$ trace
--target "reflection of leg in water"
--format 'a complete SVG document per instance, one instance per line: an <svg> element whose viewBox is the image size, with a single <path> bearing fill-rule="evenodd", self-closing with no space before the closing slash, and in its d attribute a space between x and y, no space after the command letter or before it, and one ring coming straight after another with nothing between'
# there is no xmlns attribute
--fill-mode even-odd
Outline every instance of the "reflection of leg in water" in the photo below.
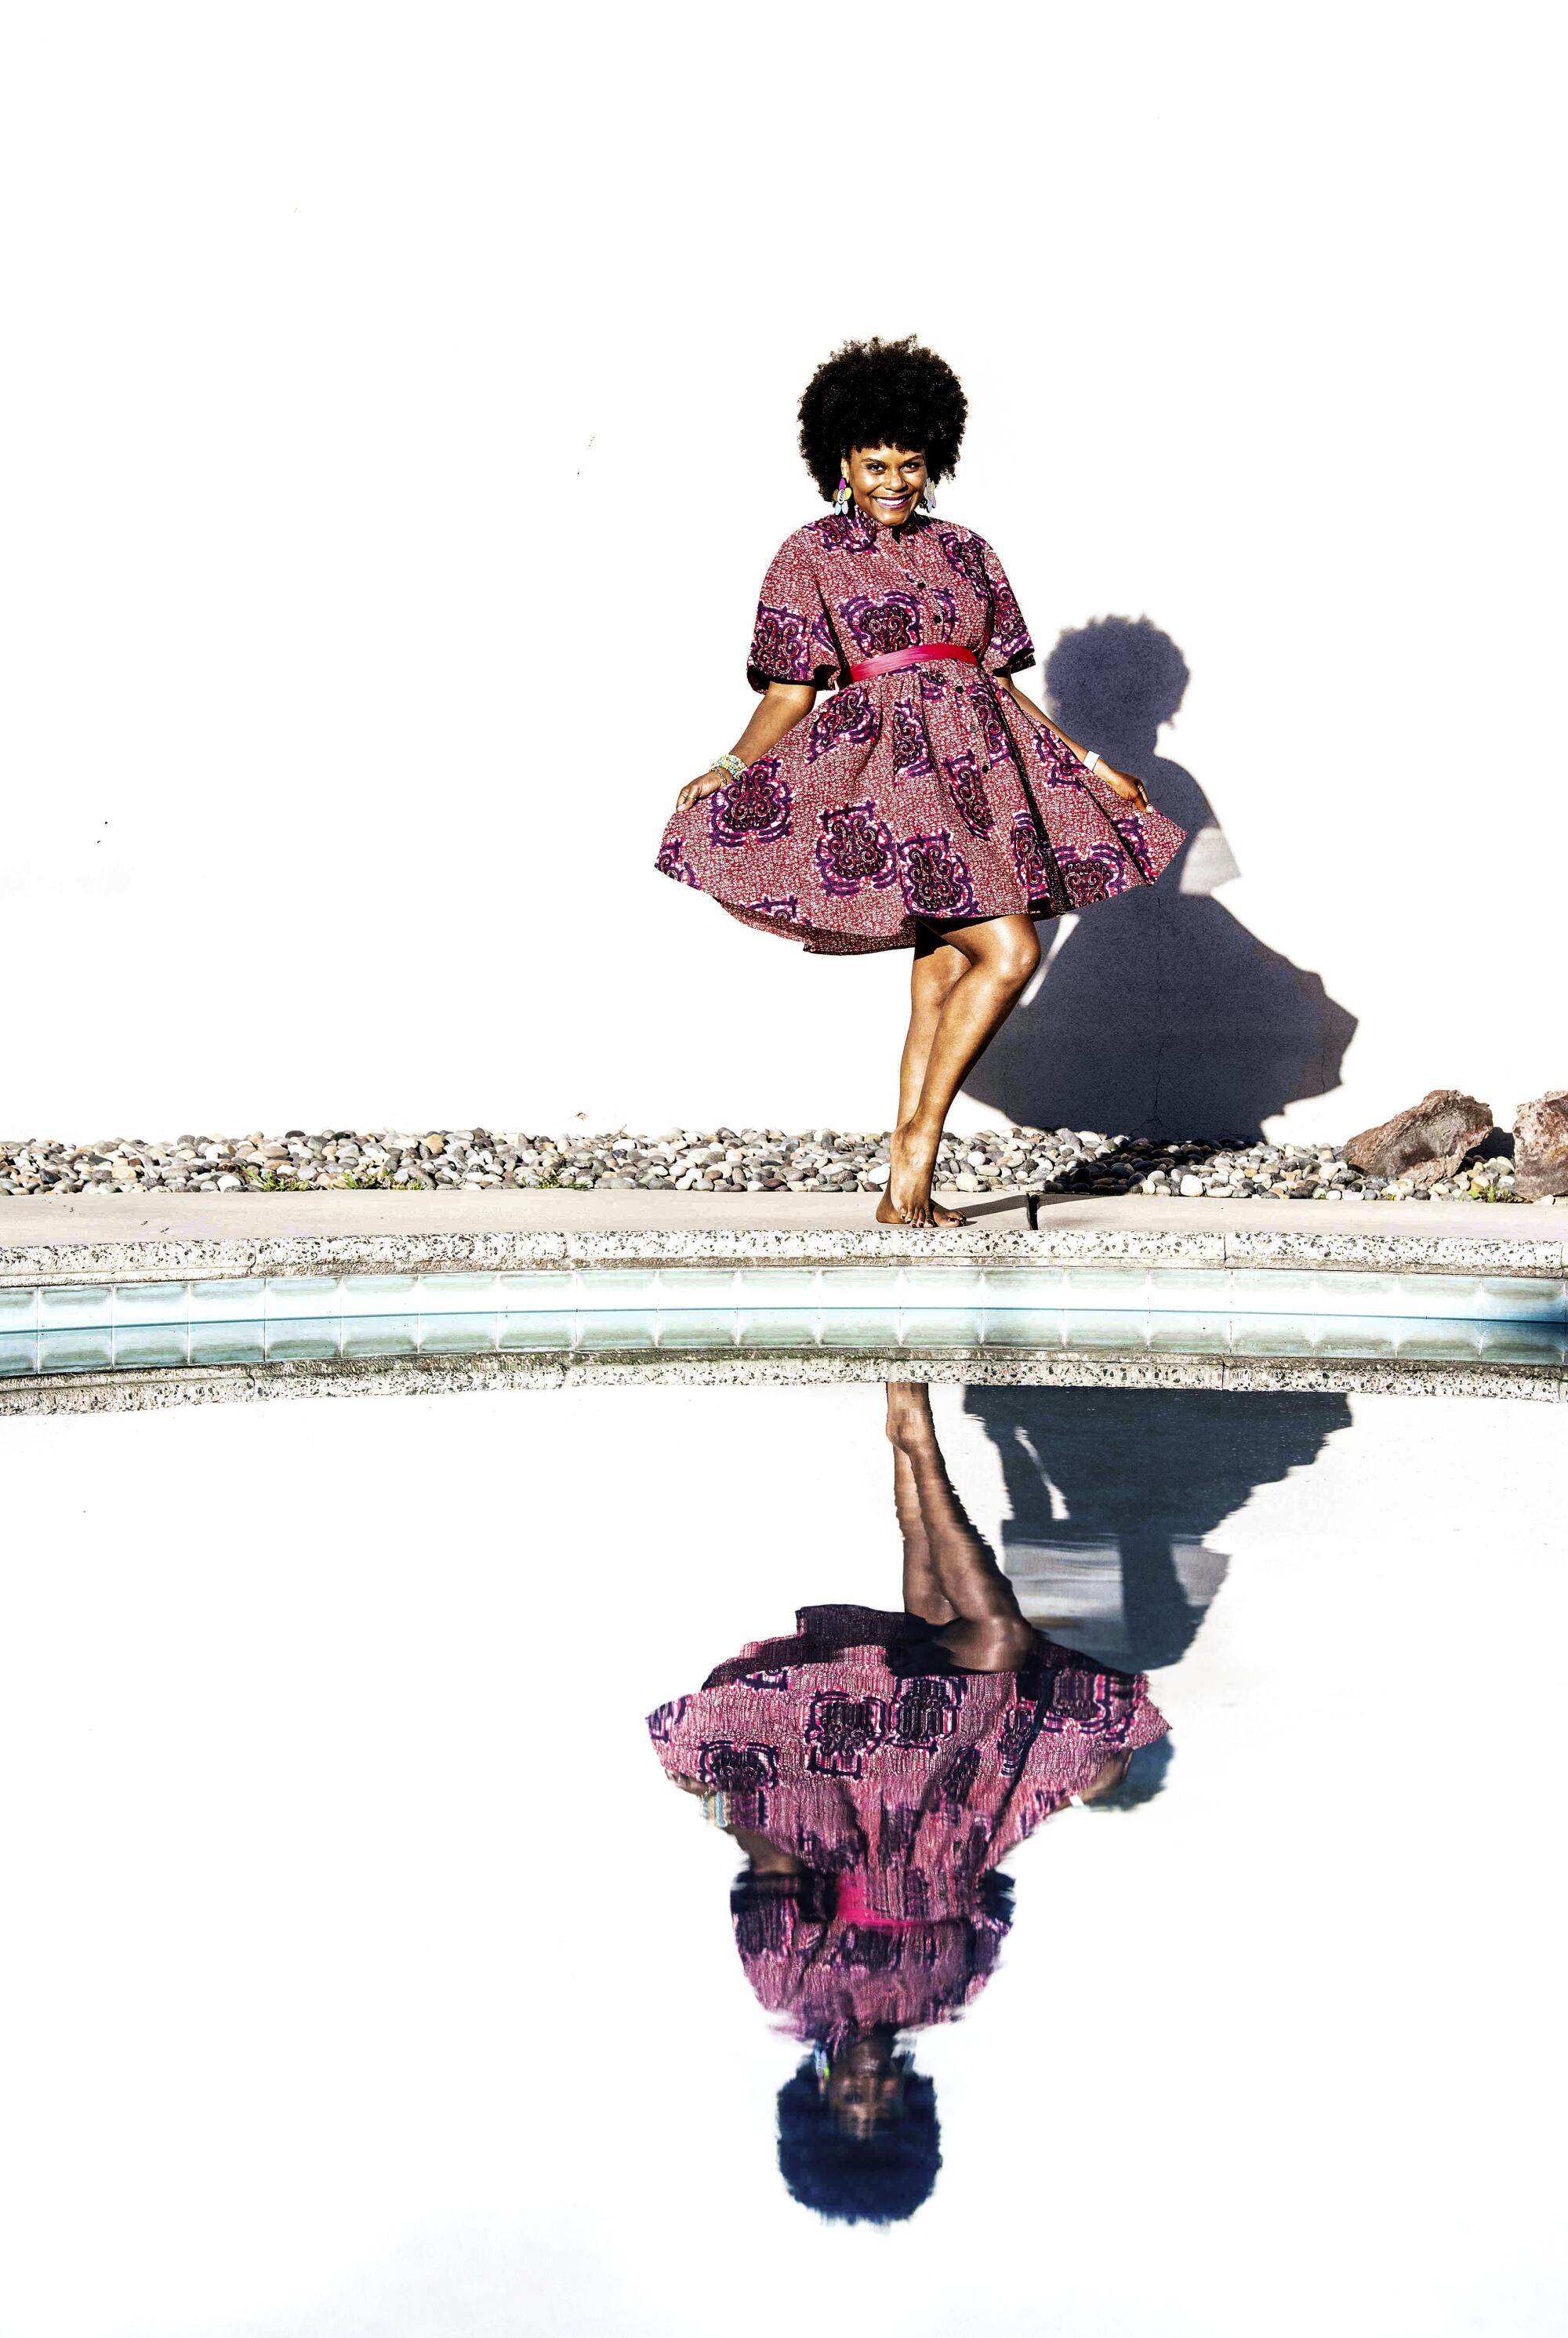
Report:
<svg viewBox="0 0 1568 2338"><path fill-rule="evenodd" d="M887 1387L887 1434L895 1448L895 1500L905 1546L905 1604L907 1611L938 1626L934 1636L962 1667L974 1671L1008 1671L1023 1663L1034 1639L1032 1626L1024 1619L1012 1586L962 1509L948 1476L936 1438L925 1385L890 1382Z"/></svg>

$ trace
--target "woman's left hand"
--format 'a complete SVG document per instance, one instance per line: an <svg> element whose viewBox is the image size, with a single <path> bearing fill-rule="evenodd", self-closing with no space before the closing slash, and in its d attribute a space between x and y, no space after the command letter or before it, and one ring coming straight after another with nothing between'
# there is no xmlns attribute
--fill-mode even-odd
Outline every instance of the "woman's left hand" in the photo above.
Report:
<svg viewBox="0 0 1568 2338"><path fill-rule="evenodd" d="M1102 761L1098 767L1098 776L1102 777L1120 798L1142 810L1152 809L1149 799L1142 782L1134 777L1118 772Z"/></svg>

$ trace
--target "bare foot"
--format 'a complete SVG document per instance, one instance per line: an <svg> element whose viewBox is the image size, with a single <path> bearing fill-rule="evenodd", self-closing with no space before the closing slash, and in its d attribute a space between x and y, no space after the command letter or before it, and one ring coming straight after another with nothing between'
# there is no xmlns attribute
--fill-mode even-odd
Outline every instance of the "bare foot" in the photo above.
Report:
<svg viewBox="0 0 1568 2338"><path fill-rule="evenodd" d="M936 1205L932 1202L930 1187L939 1137L929 1139L911 1134L912 1124L906 1124L892 1134L889 1176L875 1213L876 1222L889 1224L955 1226L965 1223L961 1213Z"/></svg>

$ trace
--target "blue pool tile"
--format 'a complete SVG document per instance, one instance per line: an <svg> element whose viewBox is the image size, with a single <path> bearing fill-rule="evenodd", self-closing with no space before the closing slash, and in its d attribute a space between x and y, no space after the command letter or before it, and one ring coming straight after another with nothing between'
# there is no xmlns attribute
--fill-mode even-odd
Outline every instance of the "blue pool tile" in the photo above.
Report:
<svg viewBox="0 0 1568 2338"><path fill-rule="evenodd" d="M39 1292L34 1289L0 1289L0 1337L31 1331L36 1327L39 1314Z"/></svg>
<svg viewBox="0 0 1568 2338"><path fill-rule="evenodd" d="M1481 1358L1481 1325L1457 1319L1435 1318L1430 1320L1402 1319L1396 1328L1396 1352L1402 1357L1436 1361L1475 1361Z"/></svg>
<svg viewBox="0 0 1568 2338"><path fill-rule="evenodd" d="M1273 1356L1309 1356L1315 1351L1309 1319L1286 1314L1238 1313L1232 1316L1231 1351L1238 1355Z"/></svg>
<svg viewBox="0 0 1568 2338"><path fill-rule="evenodd" d="M1397 1353L1398 1336L1403 1319L1368 1315L1364 1317L1318 1316L1308 1320L1314 1352L1326 1358L1366 1360L1391 1357Z"/></svg>
<svg viewBox="0 0 1568 2338"><path fill-rule="evenodd" d="M1568 1351L1568 1337L1561 1327L1549 1323L1523 1322L1509 1324L1488 1323L1478 1326L1482 1361L1531 1363L1561 1363Z"/></svg>
<svg viewBox="0 0 1568 2338"><path fill-rule="evenodd" d="M735 1346L736 1314L732 1307L727 1310L661 1309L658 1320L658 1344L662 1350L691 1351L731 1349Z"/></svg>
<svg viewBox="0 0 1568 2338"><path fill-rule="evenodd" d="M737 1276L736 1302L742 1309L774 1313L788 1310L805 1310L814 1314L818 1303L818 1274L813 1267L741 1270Z"/></svg>
<svg viewBox="0 0 1568 2338"><path fill-rule="evenodd" d="M817 1316L814 1309L806 1306L769 1310L743 1308L737 1311L740 1345L753 1348L811 1348L817 1344Z"/></svg>
<svg viewBox="0 0 1568 2338"><path fill-rule="evenodd" d="M562 1352L573 1349L578 1318L569 1311L546 1311L542 1310L504 1315L500 1318L497 1344L502 1351L530 1351Z"/></svg>
<svg viewBox="0 0 1568 2338"><path fill-rule="evenodd" d="M1088 1349L1143 1351L1148 1341L1148 1317L1142 1311L1083 1308L1068 1310L1063 1318L1067 1349Z"/></svg>
<svg viewBox="0 0 1568 2338"><path fill-rule="evenodd" d="M412 1274L350 1275L340 1279L340 1302L344 1318L367 1322L373 1319L386 1318L400 1321L416 1316L419 1308L420 1277Z"/></svg>
<svg viewBox="0 0 1568 2338"><path fill-rule="evenodd" d="M1005 1311L1021 1311L1034 1314L1044 1311L1059 1311L1065 1302L1066 1284L1064 1272L1059 1268L986 1268L983 1280L984 1302L988 1315Z"/></svg>
<svg viewBox="0 0 1568 2338"><path fill-rule="evenodd" d="M919 1265L904 1267L900 1302L905 1308L926 1311L964 1311L975 1315L986 1303L985 1276L980 1270L965 1265Z"/></svg>
<svg viewBox="0 0 1568 2338"><path fill-rule="evenodd" d="M825 1307L819 1314L820 1346L827 1351L848 1352L897 1352L899 1346L899 1311L882 1307Z"/></svg>
<svg viewBox="0 0 1568 2338"><path fill-rule="evenodd" d="M113 1331L106 1327L46 1331L38 1336L38 1365L43 1372L110 1370L113 1363Z"/></svg>
<svg viewBox="0 0 1568 2338"><path fill-rule="evenodd" d="M652 1350L657 1345L659 1312L651 1306L619 1309L585 1311L579 1319L581 1328L578 1344L584 1351Z"/></svg>
<svg viewBox="0 0 1568 2338"><path fill-rule="evenodd" d="M487 1314L460 1315L435 1320L426 1312L420 1317L418 1343L421 1353L434 1354L494 1353L497 1348L500 1318L494 1312Z"/></svg>
<svg viewBox="0 0 1568 2338"><path fill-rule="evenodd" d="M339 1351L337 1322L297 1319L287 1321L270 1321L265 1328L266 1354L270 1361L328 1359L336 1357Z"/></svg>
<svg viewBox="0 0 1568 2338"><path fill-rule="evenodd" d="M737 1279L734 1271L668 1268L660 1271L658 1302L661 1309L679 1313L711 1310L732 1310L737 1302Z"/></svg>
<svg viewBox="0 0 1568 2338"><path fill-rule="evenodd" d="M113 1320L116 1328L127 1325L184 1325L188 1320L190 1302L189 1285L182 1282L122 1284L115 1287L113 1293Z"/></svg>
<svg viewBox="0 0 1568 2338"><path fill-rule="evenodd" d="M343 1319L340 1351L345 1357L353 1358L413 1354L419 1347L419 1317L407 1311L398 1314L392 1313L347 1316Z"/></svg>
<svg viewBox="0 0 1568 2338"><path fill-rule="evenodd" d="M1065 1318L1059 1309L1011 1307L1001 1311L987 1311L984 1321L986 1345L1004 1349L1044 1352L1060 1350L1066 1344Z"/></svg>
<svg viewBox="0 0 1568 2338"><path fill-rule="evenodd" d="M1232 1313L1262 1316L1272 1321L1289 1320L1292 1314L1303 1315L1318 1311L1319 1276L1311 1272L1280 1270L1239 1268L1230 1270L1230 1307Z"/></svg>
<svg viewBox="0 0 1568 2338"><path fill-rule="evenodd" d="M897 1307L900 1299L901 1275L897 1267L846 1263L824 1266L820 1271L820 1300L823 1310L860 1311Z"/></svg>
<svg viewBox="0 0 1568 2338"><path fill-rule="evenodd" d="M113 1335L113 1355L115 1368L182 1367L187 1360L188 1327L182 1322L171 1324L115 1324Z"/></svg>
<svg viewBox="0 0 1568 2338"><path fill-rule="evenodd" d="M192 1323L190 1331L190 1361L194 1366L261 1365L266 1360L266 1330L261 1321L234 1322L221 1321Z"/></svg>
<svg viewBox="0 0 1568 2338"><path fill-rule="evenodd" d="M502 1302L497 1273L426 1272L418 1278L419 1290L417 1302L420 1313L426 1318L498 1313Z"/></svg>
<svg viewBox="0 0 1568 2338"><path fill-rule="evenodd" d="M903 1310L899 1330L900 1344L910 1349L965 1351L978 1348L982 1344L984 1318L980 1308L936 1308L910 1306Z"/></svg>
<svg viewBox="0 0 1568 2338"><path fill-rule="evenodd" d="M1093 1313L1127 1312L1142 1317L1149 1306L1152 1276L1142 1268L1069 1268L1064 1271L1063 1307L1068 1311Z"/></svg>
<svg viewBox="0 0 1568 2338"><path fill-rule="evenodd" d="M1233 1277L1229 1269L1161 1268L1148 1274L1146 1306L1151 1314L1171 1312L1197 1316L1226 1315L1230 1311Z"/></svg>
<svg viewBox="0 0 1568 2338"><path fill-rule="evenodd" d="M610 1269L573 1275L574 1310L585 1316L600 1312L623 1315L637 1312L653 1313L661 1302L660 1276L656 1270ZM731 1295L727 1292L721 1304L730 1304Z"/></svg>
<svg viewBox="0 0 1568 2338"><path fill-rule="evenodd" d="M336 1277L302 1276L268 1278L265 1307L268 1322L297 1324L338 1318L343 1311L341 1281Z"/></svg>
<svg viewBox="0 0 1568 2338"><path fill-rule="evenodd" d="M1568 1285L1546 1279L1533 1282L1522 1279L1487 1280L1480 1282L1481 1304L1475 1311L1490 1319L1568 1323Z"/></svg>
<svg viewBox="0 0 1568 2338"><path fill-rule="evenodd" d="M242 1279L193 1280L190 1286L190 1320L193 1322L259 1322L264 1319L268 1284L261 1277Z"/></svg>
<svg viewBox="0 0 1568 2338"><path fill-rule="evenodd" d="M1230 1351L1232 1320L1226 1312L1171 1312L1152 1311L1146 1319L1147 1343L1152 1351L1178 1354L1217 1354Z"/></svg>
<svg viewBox="0 0 1568 2338"><path fill-rule="evenodd" d="M39 1325L45 1332L80 1329L108 1328L112 1321L113 1294L109 1286L48 1286L37 1292Z"/></svg>
<svg viewBox="0 0 1568 2338"><path fill-rule="evenodd" d="M505 1315L542 1312L554 1315L569 1315L576 1311L575 1279L568 1269L556 1272L509 1272L497 1274L497 1304Z"/></svg>

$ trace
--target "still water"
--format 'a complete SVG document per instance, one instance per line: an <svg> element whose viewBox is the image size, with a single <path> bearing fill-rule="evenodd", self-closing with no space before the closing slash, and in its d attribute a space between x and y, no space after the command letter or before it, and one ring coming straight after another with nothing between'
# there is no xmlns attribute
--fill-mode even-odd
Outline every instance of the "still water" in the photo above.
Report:
<svg viewBox="0 0 1568 2338"><path fill-rule="evenodd" d="M3 1940L0 2332L34 2338L497 2338L513 2333L713 2334L871 2315L908 2333L1557 2333L1564 2321L1558 2220L1562 1913L1554 1681L1564 1619L1560 1405L1528 1400L1142 1390L614 1387L544 1393L12 1421L0 1440Z"/></svg>

